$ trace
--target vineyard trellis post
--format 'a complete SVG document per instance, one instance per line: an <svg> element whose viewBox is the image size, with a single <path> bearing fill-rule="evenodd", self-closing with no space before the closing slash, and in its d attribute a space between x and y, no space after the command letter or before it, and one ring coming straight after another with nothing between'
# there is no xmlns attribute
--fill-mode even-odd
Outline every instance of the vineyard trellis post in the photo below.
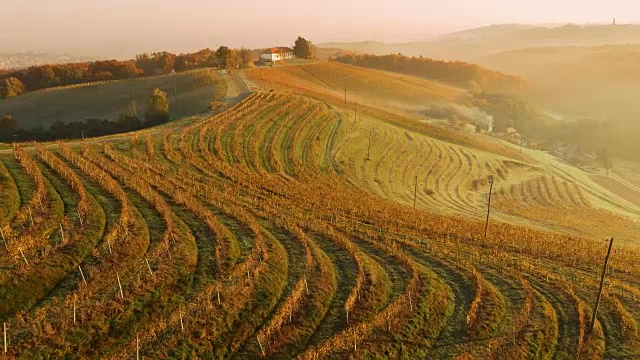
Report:
<svg viewBox="0 0 640 360"><path fill-rule="evenodd" d="M415 178L414 191L414 201L413 206L414 210L416 208L417 196L417 189L418 181L418 177L416 174Z"/></svg>
<svg viewBox="0 0 640 360"><path fill-rule="evenodd" d="M265 351L259 338L259 335L256 336L258 343L258 344L260 348L262 356L265 357L266 355Z"/></svg>
<svg viewBox="0 0 640 360"><path fill-rule="evenodd" d="M87 286L87 282L84 274L81 268L81 266L78 266L78 268L80 272L82 279L85 285L86 286Z"/></svg>
<svg viewBox="0 0 640 360"><path fill-rule="evenodd" d="M147 266L151 276L153 276L153 273L149 263L148 259L149 258L145 259L146 263Z"/></svg>
<svg viewBox="0 0 640 360"><path fill-rule="evenodd" d="M357 124L357 102L358 101L354 102L354 123Z"/></svg>
<svg viewBox="0 0 640 360"><path fill-rule="evenodd" d="M31 210L30 206L27 206L31 225L32 228L34 225L34 223Z"/></svg>
<svg viewBox="0 0 640 360"><path fill-rule="evenodd" d="M62 223L60 223L60 231L62 244L66 244L64 243L66 242L63 228Z"/></svg>
<svg viewBox="0 0 640 360"><path fill-rule="evenodd" d="M490 190L488 196L488 205L487 214L484 232L484 237L486 240L489 222L490 212L491 203L491 199L493 184L494 180L492 175L489 175L488 179L490 184Z"/></svg>
<svg viewBox="0 0 640 360"><path fill-rule="evenodd" d="M117 272L116 271L118 285L119 287L119 291L122 299L123 298L124 298L123 292L120 279L119 277L119 273Z"/></svg>
<svg viewBox="0 0 640 360"><path fill-rule="evenodd" d="M4 243L5 248L7 251L8 253L9 249L8 251L8 246L2 229L0 226L0 236L1 236Z"/></svg>
<svg viewBox="0 0 640 360"><path fill-rule="evenodd" d="M24 254L22 249L19 249L19 251L21 255L27 266L29 265L29 264L25 255Z"/></svg>
<svg viewBox="0 0 640 360"><path fill-rule="evenodd" d="M607 254L605 258L598 293L593 311L589 332L589 334L592 334L594 329L595 323L600 302L603 290L604 282L606 274L606 271L611 251L614 240L614 238L611 238L610 241Z"/></svg>

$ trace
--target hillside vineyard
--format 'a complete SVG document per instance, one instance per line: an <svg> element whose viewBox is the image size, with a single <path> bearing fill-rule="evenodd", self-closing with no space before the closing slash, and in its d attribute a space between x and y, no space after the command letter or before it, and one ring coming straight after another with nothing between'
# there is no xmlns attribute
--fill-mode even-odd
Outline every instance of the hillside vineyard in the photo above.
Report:
<svg viewBox="0 0 640 360"><path fill-rule="evenodd" d="M0 221L3 243L0 250L0 321L5 323L7 358L195 358L258 358L343 359L348 358L561 359L619 357L640 352L637 324L640 305L638 253L621 246L612 256L604 292L592 333L589 325L608 242L545 231L543 223L555 214L573 212L562 220L565 228L580 228L585 215L597 221L626 223L620 218L592 208L584 190L568 179L559 179L531 166L516 152L499 155L428 136L418 127L403 127L390 121L373 135L365 123L375 121L371 112L360 120L332 104L289 92L258 90L214 115L191 118L134 133L83 142L16 146L0 154ZM488 170L503 182L519 173L526 180L500 187L495 195L496 217L483 237ZM368 136L375 136L372 150L367 151ZM507 222L520 216L530 222Z"/></svg>

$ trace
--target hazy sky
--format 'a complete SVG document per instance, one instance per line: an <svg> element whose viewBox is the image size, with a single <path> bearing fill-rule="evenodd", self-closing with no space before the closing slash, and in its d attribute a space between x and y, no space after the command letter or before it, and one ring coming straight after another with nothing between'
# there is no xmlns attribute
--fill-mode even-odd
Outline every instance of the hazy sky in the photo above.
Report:
<svg viewBox="0 0 640 360"><path fill-rule="evenodd" d="M0 0L0 13L2 24L0 32L0 52L27 51L72 52L82 54L133 54L141 51L156 50L187 51L227 44L231 46L264 47L276 45L289 45L297 35L302 35L315 42L377 40L390 42L425 39L433 35L484 25L500 23L561 23L610 22L616 16L619 22L638 22L640 18L640 2L636 0L403 0L304 0L288 1L266 0L209 1L201 0Z"/></svg>

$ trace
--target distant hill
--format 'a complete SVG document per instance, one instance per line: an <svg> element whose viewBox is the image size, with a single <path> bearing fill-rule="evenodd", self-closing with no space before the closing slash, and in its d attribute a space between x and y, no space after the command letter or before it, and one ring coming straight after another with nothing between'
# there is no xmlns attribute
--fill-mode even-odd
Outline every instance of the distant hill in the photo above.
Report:
<svg viewBox="0 0 640 360"><path fill-rule="evenodd" d="M580 46L595 46L609 44L617 44L640 43L640 25L569 25L530 26L526 25L496 25L467 30L445 35L435 39L417 42L387 44L379 42L365 42L321 44L318 46L328 46L361 52L380 55L400 53L409 56L426 56L438 59L451 60L462 60L474 62L483 57L498 52L534 47L565 46L569 45Z"/></svg>
<svg viewBox="0 0 640 360"><path fill-rule="evenodd" d="M565 137L585 148L593 150L608 144L616 155L637 157L640 147L636 140L640 130L637 117L640 112L640 104L637 100L640 80L640 45L608 45L595 47L573 46L531 48L501 52L480 59L479 63L487 67L521 76L527 80L530 85L527 95L529 99L544 107L555 117L566 122L581 122L564 126Z"/></svg>
<svg viewBox="0 0 640 360"><path fill-rule="evenodd" d="M443 61L420 57L409 57L398 55L386 55L382 56L368 55L348 55L334 59L337 61L358 66L390 71L416 76L475 91L486 91L504 93L516 93L523 89L526 85L522 79L484 68L477 65L459 61Z"/></svg>
<svg viewBox="0 0 640 360"><path fill-rule="evenodd" d="M24 53L0 53L0 70L15 69L23 69L31 66L35 66L47 64L69 63L74 62L82 62L94 60L92 57L82 56L71 54L62 54L64 55L35 52L28 52Z"/></svg>
<svg viewBox="0 0 640 360"><path fill-rule="evenodd" d="M171 119L206 112L216 93L224 92L224 86L215 69L203 69L184 72L176 74L105 82L41 90L32 92L10 99L0 100L0 115L10 115L17 120L19 128L29 129L41 126L46 129L55 121L69 122L90 119L101 119L114 120L127 109L132 100L136 102L139 116L142 117L147 107L153 88L159 88L169 94Z"/></svg>

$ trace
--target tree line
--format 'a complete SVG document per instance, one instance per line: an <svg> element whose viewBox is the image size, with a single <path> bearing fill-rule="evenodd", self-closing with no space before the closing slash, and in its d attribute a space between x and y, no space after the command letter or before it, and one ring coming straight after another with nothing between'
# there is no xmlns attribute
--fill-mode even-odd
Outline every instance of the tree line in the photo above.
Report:
<svg viewBox="0 0 640 360"><path fill-rule="evenodd" d="M257 52L245 48L235 49L221 45L217 50L203 49L197 52L177 55L166 51L140 54L129 60L102 60L90 62L40 65L18 70L0 70L0 98L5 99L15 97L33 91L61 86L66 86L98 81L120 80L167 74L201 68L217 67L227 69L250 65ZM137 111L137 104L133 101L127 110L114 121L98 118L86 119L82 121L69 122L55 121L48 130L40 126L29 130L19 128L19 120L9 115L0 116L0 142L25 141L47 141L51 140L101 136L133 131L161 124L169 121L169 105L166 93L155 88L151 94L149 110L141 119ZM315 58L315 46L307 40L299 36L295 42L294 51L299 58Z"/></svg>
<svg viewBox="0 0 640 360"><path fill-rule="evenodd" d="M11 116L7 115L0 117L0 142L29 141L49 141L61 139L70 139L102 136L139 130L169 122L169 103L166 93L157 88L151 93L149 109L144 115L143 120L139 116L135 101L131 102L127 110L121 114L116 121L110 121L106 119L92 118L81 121L70 122L56 121L47 129L40 127L28 130L18 128L17 120Z"/></svg>
<svg viewBox="0 0 640 360"><path fill-rule="evenodd" d="M31 91L61 86L65 86L97 81L120 80L148 76L152 76L209 67L218 67L226 69L249 65L253 59L253 52L245 48L235 49L224 46L220 46L216 51L206 48L196 52L177 55L166 51L140 54L133 59L121 61L117 60L104 60L89 62L33 66L26 69L11 71L0 71L0 98L4 99L18 96ZM294 50L297 57L310 59L315 57L315 46L307 40L299 36L295 42Z"/></svg>
<svg viewBox="0 0 640 360"><path fill-rule="evenodd" d="M366 54L362 55L349 54L335 58L334 60L343 63L363 67L396 72L437 81L476 92L516 93L525 86L525 82L520 78L484 68L477 65L459 61L443 61L422 57L409 57L398 54L379 56Z"/></svg>
<svg viewBox="0 0 640 360"><path fill-rule="evenodd" d="M137 55L135 59L122 61L116 60L103 60L91 62L45 65L35 66L24 69L0 73L0 97L5 99L17 96L32 91L60 86L65 86L98 81L119 80L159 75L207 67L215 67L230 68L249 63L252 59L251 52L247 49L233 49L223 46L214 51L207 48L194 53L176 55L166 51Z"/></svg>

